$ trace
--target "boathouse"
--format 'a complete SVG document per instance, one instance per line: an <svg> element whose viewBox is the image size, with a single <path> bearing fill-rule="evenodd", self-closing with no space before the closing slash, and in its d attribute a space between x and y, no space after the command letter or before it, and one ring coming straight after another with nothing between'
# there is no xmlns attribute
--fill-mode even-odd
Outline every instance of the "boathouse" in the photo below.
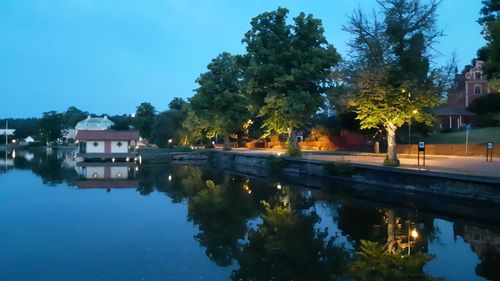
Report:
<svg viewBox="0 0 500 281"><path fill-rule="evenodd" d="M77 153L77 157L81 157L84 160L98 160L105 161L109 160L114 161L128 161L138 157L138 153L136 149L137 143L139 139L139 131L133 131L87 130L78 130L75 138L79 144Z"/></svg>

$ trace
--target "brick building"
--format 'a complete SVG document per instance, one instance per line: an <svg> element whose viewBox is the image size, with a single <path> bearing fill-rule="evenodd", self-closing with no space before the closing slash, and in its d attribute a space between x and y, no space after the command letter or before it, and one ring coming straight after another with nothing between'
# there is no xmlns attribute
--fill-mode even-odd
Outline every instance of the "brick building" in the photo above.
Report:
<svg viewBox="0 0 500 281"><path fill-rule="evenodd" d="M439 125L441 129L459 129L463 127L467 124L471 124L475 125L476 121L475 115L467 110L467 108L474 99L484 96L494 91L488 87L488 81L483 73L482 69L484 62L474 59L471 65L467 65L460 74L456 68L453 86L448 93L447 104L439 107L435 109L434 113L439 121Z"/></svg>

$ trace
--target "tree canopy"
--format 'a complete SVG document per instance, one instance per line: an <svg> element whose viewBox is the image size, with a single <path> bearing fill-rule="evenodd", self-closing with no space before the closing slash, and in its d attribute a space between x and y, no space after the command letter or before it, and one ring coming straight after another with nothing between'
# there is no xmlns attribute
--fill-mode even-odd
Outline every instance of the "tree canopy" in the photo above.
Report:
<svg viewBox="0 0 500 281"><path fill-rule="evenodd" d="M369 17L360 10L355 12L343 29L352 35L352 39L349 43L351 59L345 71L345 82L350 85L354 94L350 103L356 113L362 128L384 128L387 133L388 145L388 165L398 165L395 138L396 129L412 119L429 124L434 120L429 110L438 103L444 88L447 76L443 69L432 68L430 64L432 46L442 34L436 27L436 10L439 2L434 1L424 4L419 0L378 0L383 20L379 21L376 15Z"/></svg>
<svg viewBox="0 0 500 281"><path fill-rule="evenodd" d="M482 47L478 52L478 57L485 62L483 69L484 72L491 81L490 82L491 86L495 88L500 88L500 0L483 0L483 7L481 11L482 16L478 21L483 27L483 35L487 42L486 46Z"/></svg>
<svg viewBox="0 0 500 281"><path fill-rule="evenodd" d="M143 138L149 139L151 136L152 129L155 119L156 114L156 110L154 106L147 102L142 102L137 108L133 122L134 126L139 130L140 134Z"/></svg>
<svg viewBox="0 0 500 281"><path fill-rule="evenodd" d="M311 15L301 13L293 19L293 24L287 24L288 9L280 8L274 11L263 13L252 19L251 28L245 35L243 41L246 45L245 61L247 65L245 73L246 83L246 92L251 99L254 111L263 119L263 126L267 135L285 133L304 126L310 120L312 115L324 104L324 92L329 83L332 68L339 62L340 57L333 46L326 40L321 20L315 18Z"/></svg>
<svg viewBox="0 0 500 281"><path fill-rule="evenodd" d="M229 134L234 133L242 129L243 123L249 118L247 100L241 91L242 83L242 73L236 57L224 51L207 66L208 71L203 74L195 81L200 85L195 94L190 100L191 105L191 109L201 121L200 124L210 137L220 134L224 136L225 140L225 148L229 150Z"/></svg>

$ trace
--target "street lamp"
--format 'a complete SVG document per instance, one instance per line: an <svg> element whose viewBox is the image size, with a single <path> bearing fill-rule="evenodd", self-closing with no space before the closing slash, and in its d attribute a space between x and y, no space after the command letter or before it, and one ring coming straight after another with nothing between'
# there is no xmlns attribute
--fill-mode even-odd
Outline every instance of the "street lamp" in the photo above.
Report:
<svg viewBox="0 0 500 281"><path fill-rule="evenodd" d="M408 121L408 155L411 155L411 116ZM412 112L413 114L417 114L418 112L418 110L413 110Z"/></svg>
<svg viewBox="0 0 500 281"><path fill-rule="evenodd" d="M408 232L408 256L410 256L411 252L411 238L413 237L414 240L418 238L419 235L416 229L411 229L411 227L409 227Z"/></svg>

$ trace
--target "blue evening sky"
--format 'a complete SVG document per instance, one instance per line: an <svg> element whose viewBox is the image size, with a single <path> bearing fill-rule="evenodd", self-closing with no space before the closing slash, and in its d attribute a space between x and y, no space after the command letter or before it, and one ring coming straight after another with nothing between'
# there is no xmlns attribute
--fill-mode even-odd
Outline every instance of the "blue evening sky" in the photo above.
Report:
<svg viewBox="0 0 500 281"><path fill-rule="evenodd" d="M43 112L51 110L63 111L72 105L84 110L99 114L121 114L134 112L136 106L145 101L150 102L160 111L165 110L171 99L177 96L185 98L192 96L196 78L205 70L208 63L221 52L242 53L245 47L240 43L244 33L249 30L251 18L265 11L275 10L279 5L290 9L292 17L303 11L323 20L327 38L338 50L342 56L346 56L346 42L349 37L340 27L357 6L369 10L375 6L375 0L254 0L250 1L232 0L139 0L133 1L77 0L71 1L57 0L0 0L0 117L39 117ZM459 69L470 62L474 57L478 48L484 45L480 26L476 23L481 5L481 0L444 0L439 10L439 26L446 34L436 48L440 55L436 61L443 64L450 60L452 53L456 51Z"/></svg>

